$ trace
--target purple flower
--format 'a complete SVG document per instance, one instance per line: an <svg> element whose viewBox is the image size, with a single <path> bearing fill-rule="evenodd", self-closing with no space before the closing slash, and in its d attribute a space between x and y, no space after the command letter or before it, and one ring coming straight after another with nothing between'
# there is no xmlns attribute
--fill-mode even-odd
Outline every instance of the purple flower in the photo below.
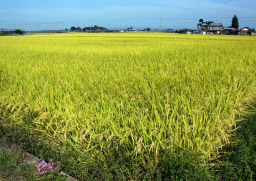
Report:
<svg viewBox="0 0 256 181"><path fill-rule="evenodd" d="M50 162L54 161L52 160L51 158Z"/></svg>

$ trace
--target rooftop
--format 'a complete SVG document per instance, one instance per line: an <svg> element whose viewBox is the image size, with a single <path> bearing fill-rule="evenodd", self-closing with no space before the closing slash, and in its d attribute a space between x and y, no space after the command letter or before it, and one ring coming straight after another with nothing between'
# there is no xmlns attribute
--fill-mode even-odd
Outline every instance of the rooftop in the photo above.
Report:
<svg viewBox="0 0 256 181"><path fill-rule="evenodd" d="M223 26L223 24L221 23L211 23L210 26Z"/></svg>

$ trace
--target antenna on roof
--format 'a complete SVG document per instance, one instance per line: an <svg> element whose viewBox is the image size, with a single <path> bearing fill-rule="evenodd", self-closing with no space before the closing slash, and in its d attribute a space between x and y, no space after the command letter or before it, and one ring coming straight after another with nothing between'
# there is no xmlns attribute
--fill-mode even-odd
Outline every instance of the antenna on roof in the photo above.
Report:
<svg viewBox="0 0 256 181"><path fill-rule="evenodd" d="M217 15L217 24L219 21L219 17Z"/></svg>

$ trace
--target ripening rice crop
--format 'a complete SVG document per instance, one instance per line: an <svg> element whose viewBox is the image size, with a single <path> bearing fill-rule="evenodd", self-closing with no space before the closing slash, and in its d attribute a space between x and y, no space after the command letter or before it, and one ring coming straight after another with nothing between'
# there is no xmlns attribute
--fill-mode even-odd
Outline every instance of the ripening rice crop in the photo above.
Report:
<svg viewBox="0 0 256 181"><path fill-rule="evenodd" d="M235 117L241 113L244 103L252 98L255 94L256 70L255 36L218 36L184 35L157 33L146 33L70 34L40 34L32 36L18 36L0 37L0 59L1 71L0 106L2 116L9 115L14 124L27 126L46 135L51 139L57 140L83 154L87 154L93 158L93 154L108 156L113 153L113 149L117 150L122 148L124 155L129 155L133 158L138 158L141 164L152 164L162 159L162 155L181 150L188 150L202 159L209 158L220 148L228 142L232 129L236 121ZM34 116L26 118L32 111Z"/></svg>

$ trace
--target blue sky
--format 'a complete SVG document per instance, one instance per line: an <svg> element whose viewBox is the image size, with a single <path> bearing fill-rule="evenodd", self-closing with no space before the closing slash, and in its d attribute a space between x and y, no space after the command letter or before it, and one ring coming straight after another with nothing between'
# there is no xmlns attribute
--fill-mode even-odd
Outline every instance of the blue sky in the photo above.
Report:
<svg viewBox="0 0 256 181"><path fill-rule="evenodd" d="M1 0L0 13L0 28L7 28L9 29L20 28L28 30L45 29L56 29L69 28L72 26L86 27L85 26L97 25L106 27L111 29L115 28L120 29L132 26L135 28L145 28L149 27L153 29L159 29L161 25L161 29L171 28L175 29L186 28L196 28L199 19L202 18L206 21L222 22L226 26L230 26L232 18L234 14L238 15L240 27L248 26L252 28L256 28L256 0L178 0L174 1L170 0L13 0L11 1ZM163 18L161 22L159 18Z"/></svg>

